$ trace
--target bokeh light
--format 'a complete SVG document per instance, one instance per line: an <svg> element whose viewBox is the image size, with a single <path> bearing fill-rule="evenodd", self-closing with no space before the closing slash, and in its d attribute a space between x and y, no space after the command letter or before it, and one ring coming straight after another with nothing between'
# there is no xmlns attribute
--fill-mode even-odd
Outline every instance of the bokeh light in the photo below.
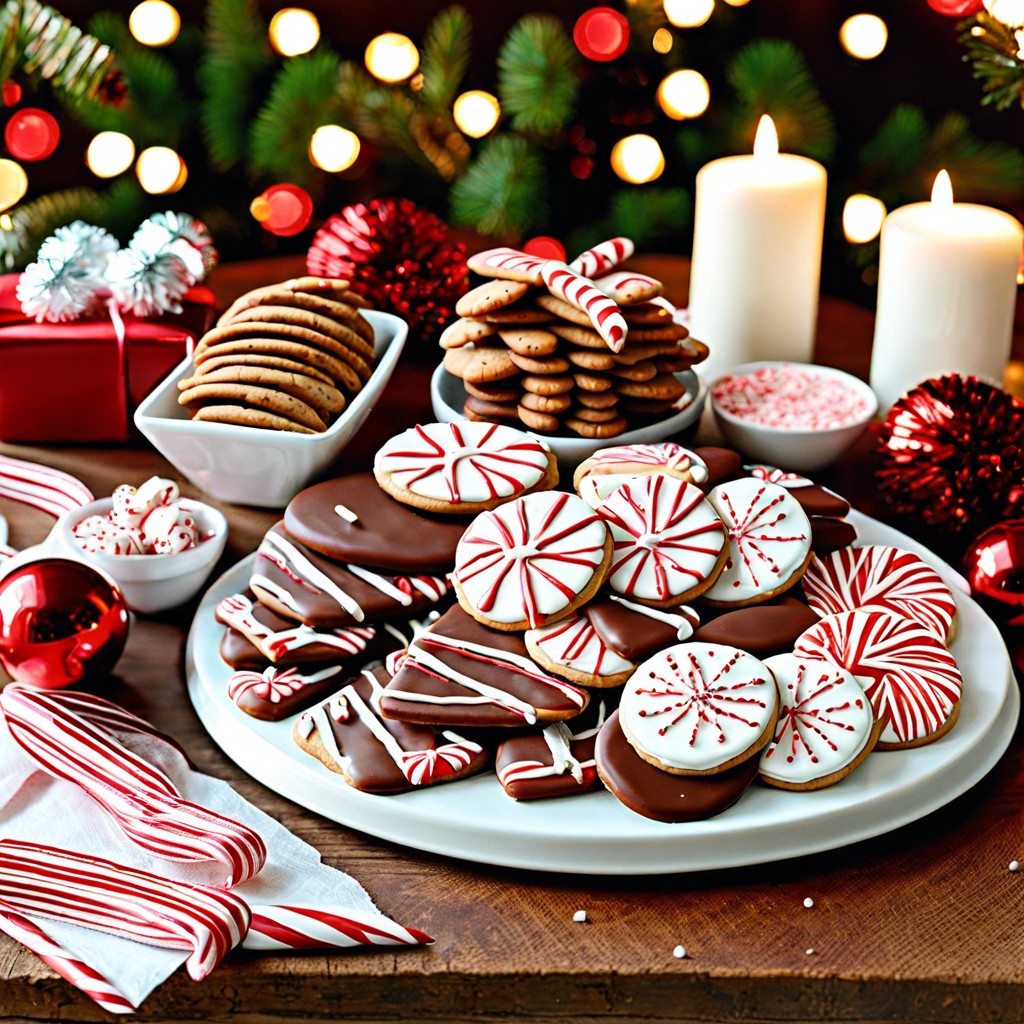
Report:
<svg viewBox="0 0 1024 1024"><path fill-rule="evenodd" d="M112 131L105 131L97 134L90 143L86 152L86 164L97 177L106 178L117 176L127 170L135 159L135 148L133 140L123 133Z"/></svg>
<svg viewBox="0 0 1024 1024"><path fill-rule="evenodd" d="M1018 28L1024 26L1024 0L984 0L984 5L989 14L1007 26L1013 28Z"/></svg>
<svg viewBox="0 0 1024 1024"><path fill-rule="evenodd" d="M51 155L59 142L60 130L56 120L49 112L35 108L24 108L12 114L5 127L4 140L9 153L17 159L25 161L39 161Z"/></svg>
<svg viewBox="0 0 1024 1024"><path fill-rule="evenodd" d="M329 124L318 127L311 137L309 148L310 161L316 166L326 171L334 173L344 171L353 165L360 154L361 144L357 134L339 125Z"/></svg>
<svg viewBox="0 0 1024 1024"><path fill-rule="evenodd" d="M619 140L612 149L611 158L611 165L616 174L624 181L635 184L643 184L657 179L665 169L664 155L658 142L652 136L644 134L635 134Z"/></svg>
<svg viewBox="0 0 1024 1024"><path fill-rule="evenodd" d="M317 44L320 37L320 27L316 16L309 10L302 8L285 8L276 12L270 22L268 34L272 46L280 55L288 57L295 56L311 51Z"/></svg>
<svg viewBox="0 0 1024 1024"><path fill-rule="evenodd" d="M869 60L877 57L884 51L888 37L888 30L885 22L879 16L863 13L848 17L841 26L839 36L841 44L848 54L858 59Z"/></svg>
<svg viewBox="0 0 1024 1024"><path fill-rule="evenodd" d="M22 166L13 160L0 158L0 211L6 210L15 205L26 193L28 186L28 178Z"/></svg>
<svg viewBox="0 0 1024 1024"><path fill-rule="evenodd" d="M482 90L473 90L461 94L455 101L453 107L453 118L460 131L473 138L480 138L488 134L497 125L500 115L500 105L498 99L490 93Z"/></svg>
<svg viewBox="0 0 1024 1024"><path fill-rule="evenodd" d="M156 146L147 148L140 153L136 162L136 174L143 189L151 194L164 194L176 192L184 185L187 179L187 167L178 153L168 147Z"/></svg>
<svg viewBox="0 0 1024 1024"><path fill-rule="evenodd" d="M857 244L862 244L874 240L879 234L887 211L884 203L875 197L864 194L854 194L847 198L843 211L843 230L847 241Z"/></svg>
<svg viewBox="0 0 1024 1024"><path fill-rule="evenodd" d="M365 64L369 72L379 80L388 83L397 83L405 80L414 74L419 66L420 56L415 44L406 36L399 33L388 32L377 36L368 44L364 56Z"/></svg>
<svg viewBox="0 0 1024 1024"><path fill-rule="evenodd" d="M629 23L624 15L610 7L597 7L584 12L576 21L573 32L573 38L578 50L585 58L595 61L604 62L614 60L623 54L628 47L630 35Z"/></svg>
<svg viewBox="0 0 1024 1024"><path fill-rule="evenodd" d="M710 92L707 80L698 71L691 69L682 69L670 73L662 81L657 92L657 100L662 110L670 117L676 120L699 117L706 111L710 100Z"/></svg>
<svg viewBox="0 0 1024 1024"><path fill-rule="evenodd" d="M662 0L666 16L672 25L682 28L695 28L704 25L709 19L713 13L715 0Z"/></svg>
<svg viewBox="0 0 1024 1024"><path fill-rule="evenodd" d="M129 19L129 28L131 33L138 42L153 47L160 47L172 43L178 36L181 24L179 13L172 5L164 0L144 0L132 10Z"/></svg>
<svg viewBox="0 0 1024 1024"><path fill-rule="evenodd" d="M751 0L725 0L725 2L728 6L737 7L742 7L747 5Z"/></svg>
<svg viewBox="0 0 1024 1024"><path fill-rule="evenodd" d="M566 262L566 250L559 240L550 236L537 236L526 241L522 246L522 251L530 255L542 259Z"/></svg>
<svg viewBox="0 0 1024 1024"><path fill-rule="evenodd" d="M652 46L655 52L663 55L670 52L674 43L674 39L670 30L661 26L656 31L652 39Z"/></svg>
<svg viewBox="0 0 1024 1024"><path fill-rule="evenodd" d="M313 202L308 193L300 187L289 183L281 183L269 187L250 204L250 211L263 228L273 234L280 236L289 236L297 234L306 228L313 213Z"/></svg>
<svg viewBox="0 0 1024 1024"><path fill-rule="evenodd" d="M0 88L0 96L4 105L9 107L17 105L21 101L22 95L22 86L12 79L7 79Z"/></svg>

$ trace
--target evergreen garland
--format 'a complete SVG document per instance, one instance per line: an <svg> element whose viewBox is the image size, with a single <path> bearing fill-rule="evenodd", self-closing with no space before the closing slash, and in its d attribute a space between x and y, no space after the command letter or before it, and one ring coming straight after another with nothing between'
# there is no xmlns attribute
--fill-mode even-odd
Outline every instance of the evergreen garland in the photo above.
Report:
<svg viewBox="0 0 1024 1024"><path fill-rule="evenodd" d="M1000 109L1024 105L1024 60L1021 56L1021 45L1014 30L986 12L981 12L960 24L960 38L966 49L965 59L971 63L974 76L982 82L982 104L991 104Z"/></svg>
<svg viewBox="0 0 1024 1024"><path fill-rule="evenodd" d="M469 67L472 43L471 22L465 9L456 5L441 11L429 25L423 43L420 70L423 77L423 84L420 94L423 103L431 112L450 120L451 107L459 87Z"/></svg>

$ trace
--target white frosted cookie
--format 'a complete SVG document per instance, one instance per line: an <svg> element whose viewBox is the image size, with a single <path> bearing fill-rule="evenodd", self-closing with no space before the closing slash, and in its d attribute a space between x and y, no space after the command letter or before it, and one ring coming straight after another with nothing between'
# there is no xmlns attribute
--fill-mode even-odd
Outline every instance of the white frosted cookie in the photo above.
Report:
<svg viewBox="0 0 1024 1024"><path fill-rule="evenodd" d="M578 494L594 508L601 504L617 487L636 476L655 474L663 474L702 486L708 479L708 467L694 452L672 442L657 444L636 444L615 446L600 450L580 464L574 475L573 485Z"/></svg>
<svg viewBox="0 0 1024 1024"><path fill-rule="evenodd" d="M456 513L484 511L525 493L553 488L558 480L556 457L543 441L523 431L507 425L460 420L455 422L418 425L389 439L377 453L374 463L374 475L381 487L393 497L408 505L435 512Z"/></svg>
<svg viewBox="0 0 1024 1024"><path fill-rule="evenodd" d="M786 590L801 578L811 556L811 530L808 518L801 505L785 488L750 476L718 485L708 495L708 500L723 520L728 532L728 560L724 570L702 597L716 606L734 607L762 602Z"/></svg>
<svg viewBox="0 0 1024 1024"><path fill-rule="evenodd" d="M587 613L587 607L582 607L565 620L527 631L523 637L532 658L541 666L572 681L595 687L612 687L624 682L633 672L635 665L608 645L594 626Z"/></svg>
<svg viewBox="0 0 1024 1024"><path fill-rule="evenodd" d="M718 773L757 754L773 736L778 710L778 695L774 678L765 664L738 648L704 643L682 643L666 649L641 664L623 690L619 708L619 722L629 742L643 759L670 773L686 775Z"/></svg>
<svg viewBox="0 0 1024 1024"><path fill-rule="evenodd" d="M681 604L705 591L722 571L727 553L727 536L721 519L697 486L669 476L649 475L634 478L622 484L598 507L597 512L607 523L614 539L614 553L609 579L610 588L627 598L658 607L670 607Z"/></svg>
<svg viewBox="0 0 1024 1024"><path fill-rule="evenodd" d="M452 578L461 606L481 623L503 630L524 630L564 618L595 594L604 579L611 557L611 538L602 519L577 496L558 492L535 492L480 514L470 523L458 545Z"/></svg>
<svg viewBox="0 0 1024 1024"><path fill-rule="evenodd" d="M779 654L764 661L775 677L780 697L780 711L773 738L760 755L760 776L769 785L787 789L820 789L837 783L859 765L875 745L881 727L876 725L870 701L851 674L835 664L789 654Z"/></svg>

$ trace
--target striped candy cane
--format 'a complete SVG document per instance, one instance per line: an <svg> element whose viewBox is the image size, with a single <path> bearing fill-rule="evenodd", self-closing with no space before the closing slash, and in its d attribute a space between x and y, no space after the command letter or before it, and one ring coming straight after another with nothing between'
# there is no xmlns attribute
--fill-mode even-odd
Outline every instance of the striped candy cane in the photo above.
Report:
<svg viewBox="0 0 1024 1024"><path fill-rule="evenodd" d="M589 279L608 272L630 257L634 252L633 241L625 237L617 237L605 241L579 255L568 265L571 270Z"/></svg>
<svg viewBox="0 0 1024 1024"><path fill-rule="evenodd" d="M69 511L79 508L93 501L95 497L84 484L69 474L36 463L0 455L0 495L28 505L58 517Z"/></svg>
<svg viewBox="0 0 1024 1024"><path fill-rule="evenodd" d="M541 271L545 260L509 247L498 247L472 255L467 262L471 270L481 273L485 270L495 277L501 278L507 276L517 280L521 274L531 284L538 285L542 283Z"/></svg>
<svg viewBox="0 0 1024 1024"><path fill-rule="evenodd" d="M543 280L551 293L563 299L587 315L594 327L614 352L621 351L625 343L628 326L617 304L593 285L591 281L570 269L566 264L550 260L542 269Z"/></svg>
<svg viewBox="0 0 1024 1024"><path fill-rule="evenodd" d="M67 922L156 946L190 951L185 968L196 982L208 975L229 950L240 943L249 926L251 915L245 902L233 894L217 888L169 881L149 872L121 865L111 861L39 844L3 838L0 842L0 899L16 913Z"/></svg>
<svg viewBox="0 0 1024 1024"><path fill-rule="evenodd" d="M252 923L243 943L244 949L265 951L293 949L346 948L363 945L386 946L431 944L434 940L423 931L404 927L382 915L337 907L281 906L252 905Z"/></svg>
<svg viewBox="0 0 1024 1024"><path fill-rule="evenodd" d="M136 1007L110 981L84 961L75 957L55 941L33 922L13 909L10 904L0 899L0 930L33 952L57 973L79 989L106 1011L113 1013L132 1013Z"/></svg>
<svg viewBox="0 0 1024 1024"><path fill-rule="evenodd" d="M35 691L22 686L10 686L0 693L0 703L12 737L36 763L50 774L78 785L110 814L128 838L139 847L168 860L188 862L221 862L228 867L227 887L246 881L262 868L267 856L263 840L247 826L182 798L168 775L127 749L114 736L67 707L65 702L48 691Z"/></svg>

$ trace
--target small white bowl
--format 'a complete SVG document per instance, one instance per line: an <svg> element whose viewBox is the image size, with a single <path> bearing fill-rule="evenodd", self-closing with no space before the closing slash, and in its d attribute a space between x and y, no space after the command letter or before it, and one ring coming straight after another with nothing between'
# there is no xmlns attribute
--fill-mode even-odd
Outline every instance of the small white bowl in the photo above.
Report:
<svg viewBox="0 0 1024 1024"><path fill-rule="evenodd" d="M786 361L760 361L737 366L715 380L709 388L713 413L718 426L728 443L750 458L785 470L809 472L821 469L835 462L861 435L877 411L877 398L867 384L844 371L814 364L803 364ZM763 367L792 365L817 377L836 381L863 397L867 408L860 418L845 425L827 429L795 429L766 426L739 417L722 409L714 397L715 387L724 377L745 375Z"/></svg>
<svg viewBox="0 0 1024 1024"><path fill-rule="evenodd" d="M178 402L177 382L193 373L192 358L185 359L139 406L133 418L137 427L155 447L187 479L213 497L226 502L269 508L282 508L346 447L377 403L394 371L409 329L403 319L384 312L366 311L362 313L374 328L376 365L366 385L348 404L340 417L322 434L305 434L193 420Z"/></svg>
<svg viewBox="0 0 1024 1024"><path fill-rule="evenodd" d="M228 523L220 511L205 503L181 498L181 506L195 517L202 539L196 547L174 554L125 555L85 552L74 539L73 529L76 524L91 515L105 515L112 509L112 499L107 497L66 513L56 522L47 544L61 554L94 565L116 581L122 590L131 611L145 614L163 611L183 604L199 591L224 551L228 532Z"/></svg>
<svg viewBox="0 0 1024 1024"><path fill-rule="evenodd" d="M536 433L555 454L564 469L573 469L600 449L612 446L658 442L670 439L699 420L706 399L707 388L696 372L689 370L675 375L684 385L691 400L685 408L651 424L606 439L593 439L572 435ZM462 381L439 364L431 378L431 395L433 411L438 421L448 423L463 419L463 407L466 397Z"/></svg>

